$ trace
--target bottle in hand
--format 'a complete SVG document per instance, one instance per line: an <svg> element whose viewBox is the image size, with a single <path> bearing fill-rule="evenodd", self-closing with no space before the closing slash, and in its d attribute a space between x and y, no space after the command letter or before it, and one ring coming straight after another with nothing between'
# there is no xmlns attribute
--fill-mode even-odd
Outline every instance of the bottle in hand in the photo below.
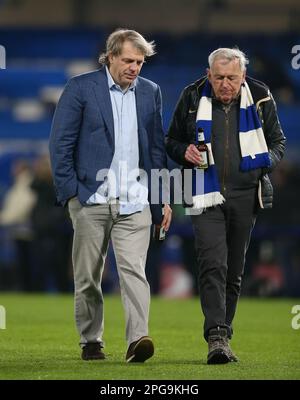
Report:
<svg viewBox="0 0 300 400"><path fill-rule="evenodd" d="M203 169L207 169L209 165L209 157L208 148L206 144L205 143L204 131L203 130L201 127L199 127L197 133L197 141L196 146L199 151L202 158L202 162L195 168Z"/></svg>

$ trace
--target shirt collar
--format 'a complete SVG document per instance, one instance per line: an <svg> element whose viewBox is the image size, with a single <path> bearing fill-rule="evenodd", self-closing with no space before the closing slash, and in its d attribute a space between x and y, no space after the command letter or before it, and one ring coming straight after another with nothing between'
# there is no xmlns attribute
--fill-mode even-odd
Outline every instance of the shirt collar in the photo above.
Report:
<svg viewBox="0 0 300 400"><path fill-rule="evenodd" d="M115 83L111 75L107 66L105 66L106 70L108 85L110 90L115 89L117 89L123 92L123 93L128 91L129 90L135 90L136 84L136 79L132 82L126 91L122 90L122 89L119 85Z"/></svg>

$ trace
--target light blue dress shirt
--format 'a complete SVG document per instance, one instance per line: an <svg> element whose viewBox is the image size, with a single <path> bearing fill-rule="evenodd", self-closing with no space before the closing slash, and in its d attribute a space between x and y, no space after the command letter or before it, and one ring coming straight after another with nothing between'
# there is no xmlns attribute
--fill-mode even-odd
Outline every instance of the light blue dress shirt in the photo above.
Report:
<svg viewBox="0 0 300 400"><path fill-rule="evenodd" d="M139 155L138 132L135 91L136 81L132 82L128 89L122 90L120 86L115 83L107 67L106 68L107 77L110 93L114 123L115 151L109 171L104 182L92 196L87 200L87 204L104 204L118 198L120 203L120 214L131 214L143 210L148 203L148 186L147 177L144 171L139 170Z"/></svg>

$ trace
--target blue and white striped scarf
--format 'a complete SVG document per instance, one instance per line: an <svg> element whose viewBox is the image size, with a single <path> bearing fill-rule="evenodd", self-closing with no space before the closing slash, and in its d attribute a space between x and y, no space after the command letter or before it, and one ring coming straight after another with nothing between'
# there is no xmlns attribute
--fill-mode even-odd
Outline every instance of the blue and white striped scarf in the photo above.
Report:
<svg viewBox="0 0 300 400"><path fill-rule="evenodd" d="M225 200L220 191L220 186L214 161L211 146L212 114L212 97L211 99L212 88L210 82L207 80L204 87L197 112L195 133L197 137L198 128L201 127L204 131L205 140L209 150L209 168L204 170L193 168L192 183L193 207L186 210L190 214L199 214L206 208L222 204ZM270 161L267 146L262 128L248 84L245 82L241 87L239 139L242 159L241 158L240 170L244 172L259 168L270 167ZM196 136L196 143L198 139Z"/></svg>

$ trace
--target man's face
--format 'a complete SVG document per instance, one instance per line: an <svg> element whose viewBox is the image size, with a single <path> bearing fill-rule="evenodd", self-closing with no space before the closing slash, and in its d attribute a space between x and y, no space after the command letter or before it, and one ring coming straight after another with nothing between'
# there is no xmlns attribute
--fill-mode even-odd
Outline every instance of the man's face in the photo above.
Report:
<svg viewBox="0 0 300 400"><path fill-rule="evenodd" d="M122 51L120 55L116 56L109 54L109 70L115 82L115 83L119 84L122 89L128 88L132 82L136 79L140 72L144 61L144 56L130 41L125 41L123 45Z"/></svg>
<svg viewBox="0 0 300 400"><path fill-rule="evenodd" d="M238 96L240 91L241 86L245 79L246 71L241 71L239 60L235 59L231 61L216 58L210 69L207 69L207 75L213 89L215 97L224 104L228 104Z"/></svg>

